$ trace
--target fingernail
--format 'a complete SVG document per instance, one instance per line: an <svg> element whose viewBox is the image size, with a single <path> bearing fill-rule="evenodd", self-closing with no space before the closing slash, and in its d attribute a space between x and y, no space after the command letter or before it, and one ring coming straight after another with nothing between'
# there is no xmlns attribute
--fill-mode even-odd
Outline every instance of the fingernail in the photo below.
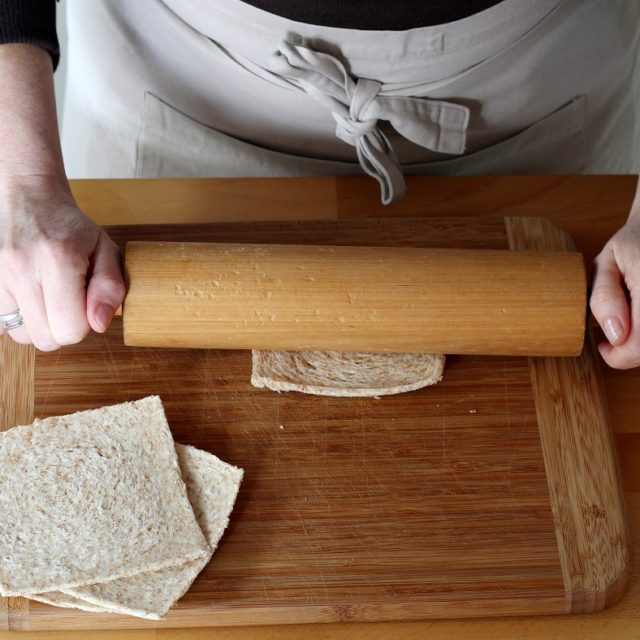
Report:
<svg viewBox="0 0 640 640"><path fill-rule="evenodd" d="M110 306L106 304L102 303L97 306L95 314L98 326L101 333L105 332L109 325L113 315L114 309Z"/></svg>
<svg viewBox="0 0 640 640"><path fill-rule="evenodd" d="M603 328L605 333L610 343L610 344L614 345L620 338L623 330L620 321L616 317L606 318Z"/></svg>

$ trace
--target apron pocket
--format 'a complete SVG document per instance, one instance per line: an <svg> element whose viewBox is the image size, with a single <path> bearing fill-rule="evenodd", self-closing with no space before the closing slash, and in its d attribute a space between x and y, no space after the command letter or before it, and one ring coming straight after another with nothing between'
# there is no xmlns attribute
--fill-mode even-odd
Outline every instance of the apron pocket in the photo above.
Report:
<svg viewBox="0 0 640 640"><path fill-rule="evenodd" d="M266 177L332 175L359 175L363 173L358 163L316 159L281 152L255 145L228 135L198 121L172 106L154 94L146 92L144 96L143 116L136 147L136 177Z"/></svg>
<svg viewBox="0 0 640 640"><path fill-rule="evenodd" d="M579 96L542 119L514 135L500 142L480 150L448 160L403 165L403 172L408 175L457 175L524 174L563 174L584 173L590 164L590 151L584 131L586 114L586 96Z"/></svg>

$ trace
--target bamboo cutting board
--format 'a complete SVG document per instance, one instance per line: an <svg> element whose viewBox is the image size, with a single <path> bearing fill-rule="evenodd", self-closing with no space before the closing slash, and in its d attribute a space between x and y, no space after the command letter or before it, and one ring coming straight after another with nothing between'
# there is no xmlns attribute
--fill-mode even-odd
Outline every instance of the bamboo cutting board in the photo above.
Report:
<svg viewBox="0 0 640 640"><path fill-rule="evenodd" d="M11 627L31 630L194 626L325 621L380 620L589 612L602 609L622 597L631 563L625 510L597 362L591 341L580 358L449 357L443 382L434 387L381 400L314 397L298 394L279 394L250 387L250 353L241 351L163 350L124 347L118 318L107 334L52 354L38 353L32 366L35 416L54 415L156 394L162 397L175 440L201 447L245 469L245 478L229 529L211 563L166 620L158 623L121 616L84 613L11 598L2 603ZM110 234L120 242L134 239L515 249L573 249L570 238L551 223L532 218L459 219L435 218L291 223L236 223L200 226L113 227Z"/></svg>

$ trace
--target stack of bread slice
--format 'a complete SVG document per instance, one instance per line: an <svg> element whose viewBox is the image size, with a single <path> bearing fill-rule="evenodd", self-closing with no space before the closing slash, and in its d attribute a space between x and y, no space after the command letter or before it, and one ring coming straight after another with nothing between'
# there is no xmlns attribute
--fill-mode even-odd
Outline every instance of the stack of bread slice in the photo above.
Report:
<svg viewBox="0 0 640 640"><path fill-rule="evenodd" d="M23 596L51 604L93 611L122 613L159 620L184 593L208 563L226 527L244 472L195 447L174 444L160 399L154 395L138 401L41 420L0 434L0 596Z"/></svg>

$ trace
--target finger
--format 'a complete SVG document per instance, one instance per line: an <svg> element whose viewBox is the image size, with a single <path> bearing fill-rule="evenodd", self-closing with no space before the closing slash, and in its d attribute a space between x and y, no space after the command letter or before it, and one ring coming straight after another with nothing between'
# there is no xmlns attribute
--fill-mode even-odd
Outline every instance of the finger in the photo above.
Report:
<svg viewBox="0 0 640 640"><path fill-rule="evenodd" d="M629 332L628 336L624 343L613 346L603 341L598 347L601 355L607 364L612 367L618 369L627 369L640 366L640 284L634 281L630 285L630 298L631 316Z"/></svg>
<svg viewBox="0 0 640 640"><path fill-rule="evenodd" d="M86 312L86 274L89 260L83 259L78 255L53 255L42 275L42 288L46 313L51 334L56 343L60 345L65 345L78 343L88 334L90 329Z"/></svg>
<svg viewBox="0 0 640 640"><path fill-rule="evenodd" d="M106 331L116 310L122 303L125 293L125 286L123 277L119 249L103 231L100 236L93 256L91 272L87 290L87 317L91 328L100 333Z"/></svg>
<svg viewBox="0 0 640 640"><path fill-rule="evenodd" d="M617 265L613 252L610 248L606 247L594 262L594 272L590 302L591 311L604 332L611 345L615 346L623 344L629 335L631 322L629 309L623 277Z"/></svg>
<svg viewBox="0 0 640 640"><path fill-rule="evenodd" d="M11 313L19 310L18 304L12 294L5 290L0 290L0 315ZM24 323L21 326L13 330L7 331L0 329L1 335L8 334L12 339L21 344L30 344L31 340L26 327Z"/></svg>
<svg viewBox="0 0 640 640"><path fill-rule="evenodd" d="M627 343L619 347L615 347L604 341L598 345L598 349L604 361L611 367L617 369L629 369L640 366L640 349L634 344L633 346Z"/></svg>
<svg viewBox="0 0 640 640"><path fill-rule="evenodd" d="M34 281L24 282L18 287L15 296L23 317L25 326L30 338L31 343L37 348L42 351L52 351L59 348L60 345L56 342L51 333L45 306L43 294L42 290L39 284Z"/></svg>

